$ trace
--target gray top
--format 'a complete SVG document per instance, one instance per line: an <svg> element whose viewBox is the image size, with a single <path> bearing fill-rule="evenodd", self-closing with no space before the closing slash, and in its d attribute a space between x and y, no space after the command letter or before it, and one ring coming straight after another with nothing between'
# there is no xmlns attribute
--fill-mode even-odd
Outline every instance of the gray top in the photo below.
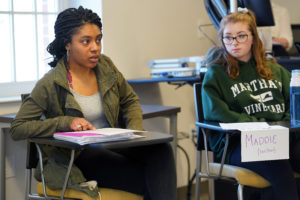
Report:
<svg viewBox="0 0 300 200"><path fill-rule="evenodd" d="M78 103L81 108L81 109L86 120L90 122L94 127L98 129L100 128L109 127L109 125L106 119L102 105L101 100L100 94L99 92L93 95L89 96L84 96L79 94L75 91L72 88L71 90L75 99Z"/></svg>

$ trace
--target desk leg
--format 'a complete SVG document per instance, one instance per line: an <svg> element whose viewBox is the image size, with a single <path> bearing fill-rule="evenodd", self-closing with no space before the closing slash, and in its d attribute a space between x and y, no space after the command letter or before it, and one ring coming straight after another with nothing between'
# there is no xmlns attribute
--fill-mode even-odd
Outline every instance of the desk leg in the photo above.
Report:
<svg viewBox="0 0 300 200"><path fill-rule="evenodd" d="M4 128L7 128L7 124L3 123L0 123L0 200L5 200L5 194L6 190L5 185L6 178L5 177L5 159L6 141L5 141L6 139L4 131Z"/></svg>
<svg viewBox="0 0 300 200"><path fill-rule="evenodd" d="M172 146L173 148L175 161L176 161L177 153L176 155L177 143L177 114L174 114L170 116L170 134L172 134L174 138L173 139Z"/></svg>

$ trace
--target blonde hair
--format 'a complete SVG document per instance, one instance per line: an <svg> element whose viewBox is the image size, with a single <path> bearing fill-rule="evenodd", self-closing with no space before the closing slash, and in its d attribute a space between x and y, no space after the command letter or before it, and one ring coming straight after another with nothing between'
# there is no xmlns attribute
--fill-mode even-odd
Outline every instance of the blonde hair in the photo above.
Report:
<svg viewBox="0 0 300 200"><path fill-rule="evenodd" d="M264 49L263 44L259 37L257 29L255 17L252 11L248 10L247 12L235 12L230 14L226 16L221 20L219 32L218 33L219 39L222 44L221 48L223 53L218 57L223 56L227 64L226 70L230 78L233 79L237 78L239 75L240 69L238 64L238 60L232 56L228 53L223 42L223 33L226 25L230 23L235 23L239 22L248 24L249 31L251 32L253 38L252 49L251 47L252 55L256 62L256 70L259 76L266 79L272 79L272 73L270 69L266 67L266 61L270 60L275 61L267 58Z"/></svg>

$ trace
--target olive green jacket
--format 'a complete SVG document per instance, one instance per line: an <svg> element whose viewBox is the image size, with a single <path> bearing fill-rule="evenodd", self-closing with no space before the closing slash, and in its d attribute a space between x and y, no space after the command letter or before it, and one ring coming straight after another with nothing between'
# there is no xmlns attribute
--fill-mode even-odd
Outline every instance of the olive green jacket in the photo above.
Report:
<svg viewBox="0 0 300 200"><path fill-rule="evenodd" d="M67 69L64 63L64 59L61 59L55 68L49 71L43 78L39 80L28 98L26 98L11 125L10 134L14 140L20 140L32 137L52 137L55 132L64 131L70 131L70 125L74 118L79 117L84 117L80 107L73 96L68 85L67 74ZM119 127L120 111L122 114L122 120L126 127L132 129L143 130L142 123L142 111L140 107L139 100L137 96L122 75L107 56L101 55L96 67L94 68L102 101L102 106L107 120L111 127ZM66 159L69 159L69 153L64 150L47 146L42 148L46 158L44 159L45 167L44 174L48 187L62 187L56 181L60 179L65 170L60 170L59 165L55 167L55 164L67 164ZM76 184L85 180L78 168L75 165L72 170L69 182L68 187L72 184Z"/></svg>

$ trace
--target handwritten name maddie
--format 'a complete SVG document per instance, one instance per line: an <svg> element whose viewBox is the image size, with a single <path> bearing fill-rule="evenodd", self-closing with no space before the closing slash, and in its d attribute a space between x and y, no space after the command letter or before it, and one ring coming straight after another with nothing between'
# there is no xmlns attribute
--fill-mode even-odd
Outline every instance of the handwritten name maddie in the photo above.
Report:
<svg viewBox="0 0 300 200"><path fill-rule="evenodd" d="M259 136L255 136L251 134L247 134L245 138L246 142L245 144L246 148L253 148L253 147L257 148L257 155L259 156L266 153L276 153L276 149L275 146L271 147L269 146L277 144L277 135Z"/></svg>
<svg viewBox="0 0 300 200"><path fill-rule="evenodd" d="M251 134L247 134L245 138L246 142L246 144L245 142L247 148L250 147L256 147L254 146L261 147L267 145L273 144L277 144L277 135L260 136L254 136Z"/></svg>

